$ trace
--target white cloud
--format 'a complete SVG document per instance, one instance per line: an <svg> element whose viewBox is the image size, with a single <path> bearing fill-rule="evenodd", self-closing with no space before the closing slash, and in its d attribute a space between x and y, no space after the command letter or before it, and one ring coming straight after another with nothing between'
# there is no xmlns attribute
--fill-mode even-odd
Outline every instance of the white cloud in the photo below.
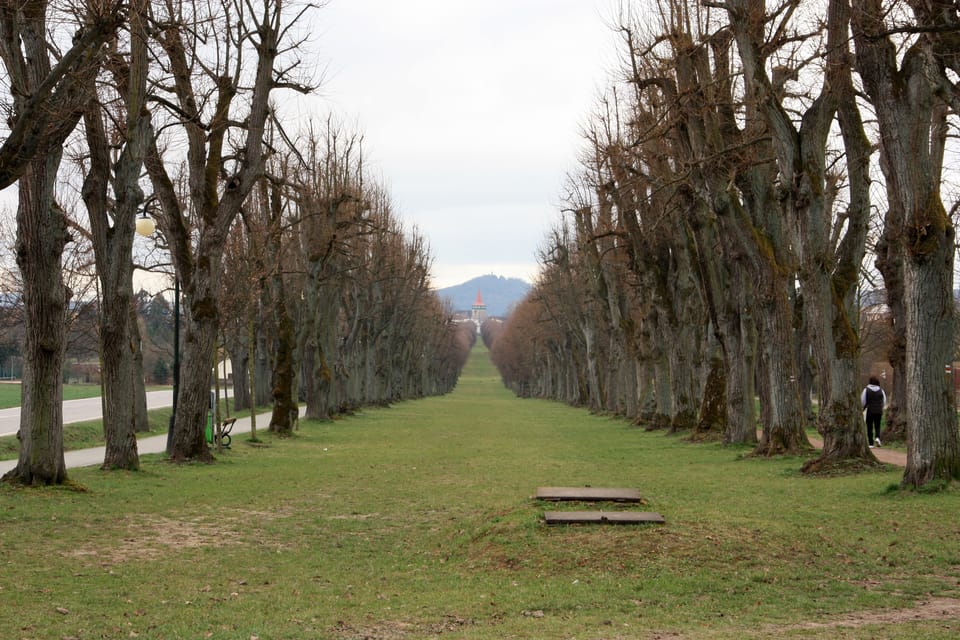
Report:
<svg viewBox="0 0 960 640"><path fill-rule="evenodd" d="M583 0L491 0L481 3L452 0L335 0L317 14L317 43L329 68L329 80L322 92L326 106L347 119L355 118L364 135L367 156L382 175L405 222L416 226L431 246L437 282L453 272L474 275L535 273L535 253L555 219L565 174L576 169L580 130L612 68L616 37L605 24L608 2Z"/></svg>

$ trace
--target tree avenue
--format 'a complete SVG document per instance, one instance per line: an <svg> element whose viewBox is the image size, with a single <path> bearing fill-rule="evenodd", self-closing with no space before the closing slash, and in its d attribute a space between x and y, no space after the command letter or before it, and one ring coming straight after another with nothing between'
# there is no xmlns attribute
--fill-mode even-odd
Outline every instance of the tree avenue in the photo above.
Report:
<svg viewBox="0 0 960 640"><path fill-rule="evenodd" d="M953 221L941 199L943 159L958 112L958 10L955 3L824 0L814 3L791 0L773 6L760 0L671 1L624 4L617 31L622 44L621 82L605 93L587 127L583 168L571 181L566 219L544 242L540 280L506 324L483 329L504 381L519 394L550 397L624 415L649 428L689 429L694 438L714 437L729 443L755 443L755 455L794 454L810 448L804 429L814 424L825 442L822 453L803 467L813 473L849 463L876 464L864 435L860 390L873 363L861 364L860 325L871 225L881 228L873 260L885 284L892 334L887 358L894 372L887 434L909 445L904 487L938 486L960 479L960 438L951 390L943 371L954 360ZM754 382L759 399L760 439L755 435ZM885 199L870 191L871 180L886 184ZM875 209L887 211L880 220L870 218Z"/></svg>
<svg viewBox="0 0 960 640"><path fill-rule="evenodd" d="M20 460L4 480L30 485L65 482L61 399L70 292L61 271L65 247L78 255L89 250L100 291L97 299L106 446L104 469L138 469L135 433L146 420L139 315L145 296L133 296L132 275L135 259L162 263L166 252L183 292L184 346L170 457L175 461L213 459L205 434L212 374L222 347L233 359L236 409L273 402L270 430L288 436L296 426L297 404L305 396L310 414L327 418L363 405L448 392L454 385L476 333L456 324L428 282L430 258L423 239L404 230L395 217L388 193L367 177L359 138L330 121L309 124L307 132L288 131L271 96L276 90L311 91L294 28L314 7L280 0L154 3L138 1L84 3L85 10L47 15L45 2L27 2L2 9L3 62L11 79L15 114L30 112L16 100L67 84L56 96L74 117L43 129L21 177L17 243L26 318ZM52 65L47 55L56 47L41 38L50 24L95 34L74 39L85 47L64 54L68 69ZM62 206L57 181L74 179L59 170L64 155L77 167L82 204ZM138 215L155 218L160 233L143 242L155 248L149 255L135 249L133 224ZM82 134L60 143L82 117ZM156 318L143 329L156 333Z"/></svg>
<svg viewBox="0 0 960 640"><path fill-rule="evenodd" d="M489 321L482 330L505 383L520 395L552 398L626 416L639 424L752 447L756 456L804 454L812 448L805 429L814 425L825 443L821 454L803 466L808 473L877 462L864 437L859 390L877 361L862 362L868 282L883 280L889 334L888 436L908 443L904 487L938 487L960 478L960 440L952 390L943 372L954 361L954 220L943 173L960 104L960 14L954 1L790 0L637 0L623 3L616 30L623 66L584 127L582 166L568 179L563 218L538 250L543 269L533 290L505 323ZM329 118L291 127L278 97L310 94L315 87L303 28L317 7L283 0L104 0L56 3L28 0L0 6L0 52L9 91L8 134L0 150L0 188L18 182L16 255L24 305L23 390L19 465L3 479L30 485L65 482L61 401L68 318L86 298L65 274L66 263L92 264L104 403L105 469L138 469L135 433L146 423L141 327L132 282L135 259L167 271L182 291L183 348L180 363L170 454L172 461L213 460L205 433L212 375L223 356L233 362L234 408L273 405L268 430L282 436L295 431L302 401L310 418L325 419L361 407L452 390L476 334L459 324L429 285L430 256L425 238L402 227L386 189L368 176L362 137ZM160 231L150 240L133 240L137 216L154 218ZM156 332L156 317L142 331Z"/></svg>

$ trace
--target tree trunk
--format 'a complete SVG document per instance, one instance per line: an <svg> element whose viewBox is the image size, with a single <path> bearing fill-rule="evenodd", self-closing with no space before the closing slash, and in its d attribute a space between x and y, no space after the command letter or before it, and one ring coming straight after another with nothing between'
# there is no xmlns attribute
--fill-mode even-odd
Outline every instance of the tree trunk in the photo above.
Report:
<svg viewBox="0 0 960 640"><path fill-rule="evenodd" d="M751 289L748 285L741 259L737 258L737 252L719 232L717 222L704 205L689 205L694 253L700 275L699 282L707 314L715 331L723 359L724 403L726 414L722 422L725 426L723 440L725 444L757 444L754 386L756 335L751 309Z"/></svg>
<svg viewBox="0 0 960 640"><path fill-rule="evenodd" d="M914 488L960 480L960 433L944 368L953 352L954 303L952 285L955 231L939 196L947 129L946 106L941 102L944 86L955 84L942 65L952 60L940 47L953 44L943 39L956 31L957 9L951 5L932 12L921 3L911 3L925 29L900 56L887 31L885 8L880 0L865 0L859 4L851 19L856 47L858 69L876 113L881 139L881 167L886 179L889 208L884 235L898 259L902 259L907 433L907 463L901 485Z"/></svg>
<svg viewBox="0 0 960 640"><path fill-rule="evenodd" d="M588 405L591 410L600 411L603 394L599 371L596 338L596 331L591 321L584 317L580 320L580 331L584 343L587 368L587 381L589 392L589 400Z"/></svg>
<svg viewBox="0 0 960 640"><path fill-rule="evenodd" d="M727 430L726 379L724 362L721 349L718 344L710 357L710 366L703 394L697 421L691 439L696 440L704 440L721 439Z"/></svg>
<svg viewBox="0 0 960 640"><path fill-rule="evenodd" d="M825 470L845 460L857 459L872 462L876 460L869 450L863 425L862 409L859 396L859 349L854 326L850 320L853 315L850 303L835 299L836 291L825 278L807 277L805 299L807 321L813 340L814 357L818 363L818 396L820 400L820 410L817 417L817 430L824 437L821 455L803 465L802 472L816 472Z"/></svg>
<svg viewBox="0 0 960 640"><path fill-rule="evenodd" d="M99 272L105 289L113 283L114 289L108 300L104 298L101 308L100 337L103 389L103 424L105 440L105 455L102 468L106 470L113 469L139 470L139 457L137 449L134 396L136 392L134 357L135 347L130 329L129 311L132 297L132 263L126 259L128 266L114 265L118 282L110 283L104 271Z"/></svg>
<svg viewBox="0 0 960 640"><path fill-rule="evenodd" d="M131 305L129 313L130 317L131 336L134 347L134 389L133 393L134 415L134 431L139 432L148 432L150 428L146 397L145 379L143 365L143 359L142 342L135 305Z"/></svg>
<svg viewBox="0 0 960 640"><path fill-rule="evenodd" d="M902 482L904 486L918 488L933 483L960 479L960 441L950 382L944 372L944 365L949 363L954 347L953 325L955 312L952 294L952 279L954 255L954 232L942 208L935 218L943 221L939 229L930 229L926 240L909 251L905 266L905 305L907 316L906 386L908 390L908 409L910 417L916 422L907 442L907 464ZM921 245L924 251L916 251Z"/></svg>
<svg viewBox="0 0 960 640"><path fill-rule="evenodd" d="M69 238L64 213L54 201L54 193L62 152L58 149L30 163L19 182L19 200L17 212L17 262L23 278L23 294L25 310L20 437L20 451L17 466L3 476L3 480L30 485L62 484L67 478L63 446L62 379L66 342L66 311L71 293L62 280L61 259L64 247Z"/></svg>
<svg viewBox="0 0 960 640"><path fill-rule="evenodd" d="M247 327L248 349L249 356L247 360L248 374L251 390L256 388L256 384L257 376L255 362L257 355L257 345L254 319L254 315L250 314L247 320ZM256 393L251 391L250 416L251 423L250 442L258 442L257 431L257 412Z"/></svg>
<svg viewBox="0 0 960 640"><path fill-rule="evenodd" d="M277 326L276 349L273 379L273 408L268 430L283 436L288 436L292 433L293 425L291 418L297 410L297 402L293 395L294 368L293 363L293 322L287 311L286 297L281 274L277 272L272 279L272 292Z"/></svg>
<svg viewBox="0 0 960 640"><path fill-rule="evenodd" d="M757 359L756 350L757 346L756 331L752 317L745 311L732 318L730 328L725 332L726 390L726 401L728 412L728 425L724 440L725 444L757 444L757 420L755 402L755 381Z"/></svg>
<svg viewBox="0 0 960 640"><path fill-rule="evenodd" d="M670 308L661 316L669 319L669 337L668 358L670 365L673 413L671 418L670 433L692 429L696 426L701 395L700 390L703 384L697 377L701 375L699 363L704 348L701 328L708 320L704 316L687 240L686 230L681 224L681 230L671 237L669 268L667 279L669 292L665 292L664 301Z"/></svg>
<svg viewBox="0 0 960 640"><path fill-rule="evenodd" d="M798 390L802 415L805 423L810 424L815 423L816 415L813 410L813 398L815 378L810 354L813 350L813 341L807 321L804 317L806 300L804 296L798 293L794 298L795 328L795 357L798 376ZM823 402L818 393L818 402Z"/></svg>
<svg viewBox="0 0 960 640"><path fill-rule="evenodd" d="M239 345L239 341L234 341L228 346L228 350L233 376L233 383L232 388L234 412L252 407L248 371L248 363L249 357L246 342L246 331L244 331L243 347Z"/></svg>
<svg viewBox="0 0 960 640"><path fill-rule="evenodd" d="M653 373L652 388L654 408L644 428L649 431L669 428L673 413L671 387L669 371L669 365L665 356L653 362Z"/></svg>
<svg viewBox="0 0 960 640"><path fill-rule="evenodd" d="M306 405L306 416L311 419L328 420L334 413L334 401L333 388L334 384L333 353L336 343L336 325L335 320L339 306L336 293L330 285L317 283L312 279L315 285L307 289L305 304L306 314L310 319L304 340L304 357Z"/></svg>
<svg viewBox="0 0 960 640"><path fill-rule="evenodd" d="M902 246L896 235L902 224L902 217L895 206L889 206L884 223L884 230L876 248L876 267L883 277L891 339L887 352L887 360L892 370L891 388L888 398L883 436L883 442L907 442L907 437L906 338L906 312L904 304L903 261Z"/></svg>
<svg viewBox="0 0 960 640"><path fill-rule="evenodd" d="M793 342L793 316L783 282L778 282L766 290L766 303L762 308L760 326L761 356L759 373L761 380L761 405L764 409L762 437L754 451L754 455L767 456L788 454L795 455L812 448L805 434L798 393Z"/></svg>
<svg viewBox="0 0 960 640"><path fill-rule="evenodd" d="M203 260L196 265L191 280L182 288L186 304L184 342L181 376L170 459L176 463L191 460L209 462L213 457L206 442L205 431L210 400L211 370L219 324L214 294L217 284L215 274L219 264L219 254L211 248Z"/></svg>
<svg viewBox="0 0 960 640"><path fill-rule="evenodd" d="M673 328L667 355L667 360L670 374L671 412L668 432L671 434L691 429L696 426L698 404L695 392L694 368L692 357L699 345L693 340L694 332L690 326L684 327L679 325Z"/></svg>

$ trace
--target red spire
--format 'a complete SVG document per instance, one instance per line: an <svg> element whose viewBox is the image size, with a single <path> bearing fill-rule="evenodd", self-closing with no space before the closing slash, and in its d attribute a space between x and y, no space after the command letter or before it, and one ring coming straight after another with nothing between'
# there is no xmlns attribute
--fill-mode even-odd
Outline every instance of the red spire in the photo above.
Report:
<svg viewBox="0 0 960 640"><path fill-rule="evenodd" d="M480 290L478 289L477 297L474 306L485 306L483 301L482 298Z"/></svg>

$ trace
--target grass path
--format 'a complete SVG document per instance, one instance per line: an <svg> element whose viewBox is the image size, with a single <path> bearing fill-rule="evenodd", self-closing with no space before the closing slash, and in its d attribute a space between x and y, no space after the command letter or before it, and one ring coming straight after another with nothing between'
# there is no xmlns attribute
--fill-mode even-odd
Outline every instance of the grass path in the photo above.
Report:
<svg viewBox="0 0 960 640"><path fill-rule="evenodd" d="M894 490L903 471L890 467L852 477L808 479L797 473L803 459L744 460L745 450L689 443L555 403L515 398L502 387L482 346L476 348L454 393L374 410L331 423L304 422L296 437L256 448L239 442L215 464L172 466L154 457L135 475L76 470L70 476L87 490L0 488L0 638L180 638L267 639L556 638L949 638L960 634L960 494L912 495ZM529 499L538 485L583 485L637 487L668 524L648 527L610 526L548 527L540 521L544 507Z"/></svg>

